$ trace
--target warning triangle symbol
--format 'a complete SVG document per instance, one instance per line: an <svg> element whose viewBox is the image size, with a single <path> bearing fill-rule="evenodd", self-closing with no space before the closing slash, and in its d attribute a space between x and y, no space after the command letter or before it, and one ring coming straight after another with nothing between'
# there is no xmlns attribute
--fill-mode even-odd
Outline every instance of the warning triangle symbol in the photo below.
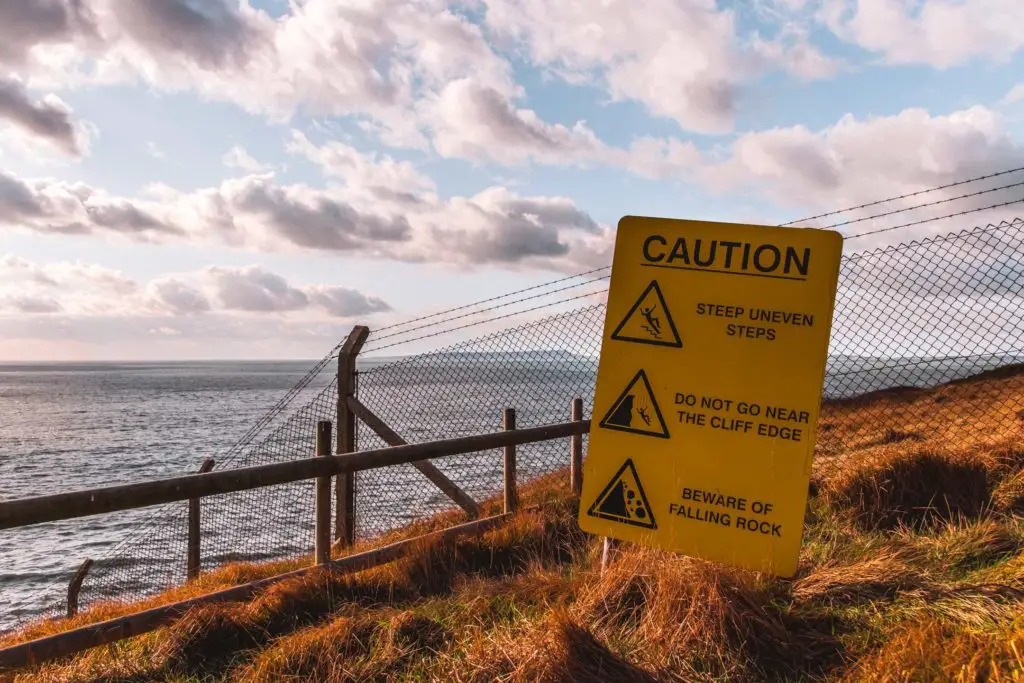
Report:
<svg viewBox="0 0 1024 683"><path fill-rule="evenodd" d="M641 369L623 391L598 425L604 428L663 438L670 438L667 428L645 372Z"/></svg>
<svg viewBox="0 0 1024 683"><path fill-rule="evenodd" d="M657 281L653 279L611 335L612 339L617 340L678 348L682 348L682 342Z"/></svg>
<svg viewBox="0 0 1024 683"><path fill-rule="evenodd" d="M657 529L652 509L641 484L639 477L631 459L627 459L605 488L598 496L587 512L589 516L620 522L650 529Z"/></svg>

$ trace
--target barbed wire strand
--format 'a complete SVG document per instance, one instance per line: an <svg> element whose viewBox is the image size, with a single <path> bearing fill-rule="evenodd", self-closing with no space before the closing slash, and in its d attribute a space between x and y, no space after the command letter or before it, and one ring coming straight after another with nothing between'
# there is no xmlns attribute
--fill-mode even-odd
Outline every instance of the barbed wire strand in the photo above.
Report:
<svg viewBox="0 0 1024 683"><path fill-rule="evenodd" d="M890 202L913 197L1024 171L1024 167L1017 167L993 173L974 177L918 191L891 197L779 224L779 228L820 218L837 215ZM416 322L442 317L454 312L471 308L490 302L512 297L530 291L606 270L610 270L610 266L604 266L498 296L449 309L381 328L377 332L389 330ZM832 224L822 229L834 228L921 209L936 205L958 201L1002 190L1024 187L1024 181L972 193L937 200L873 215ZM432 323L378 337L374 341L390 338L444 324L468 316L458 316L448 319L436 320ZM912 222L846 237L848 239L895 230L943 218L938 218ZM526 299L509 301L500 306L491 307L485 310L490 311L517 304ZM982 207L979 211L1008 205L1013 202ZM965 213L951 214L945 218L965 215ZM574 287L567 287L555 291L564 291ZM334 352L341 348L339 343ZM369 347L366 352L375 350Z"/></svg>
<svg viewBox="0 0 1024 683"><path fill-rule="evenodd" d="M556 284L573 279L610 269L610 265L601 267L567 276L485 299L462 305L386 326L378 328L377 332L384 332L394 328L437 317L487 303Z"/></svg>
<svg viewBox="0 0 1024 683"><path fill-rule="evenodd" d="M934 201L905 208L854 219L829 225L828 228L836 228L876 219L910 211L926 208L956 201L968 199L991 193L1020 187L1024 187L1024 181L983 190L972 193L960 195L953 197Z"/></svg>
<svg viewBox="0 0 1024 683"><path fill-rule="evenodd" d="M913 197L980 181L1024 171L1024 167L1017 167L985 175L978 176L922 190L891 197L833 211L780 224L779 227L786 227L793 224L833 216L890 202Z"/></svg>
<svg viewBox="0 0 1024 683"><path fill-rule="evenodd" d="M983 211L1006 207L1012 205L1024 203L1024 198L1004 202L976 208L963 211L916 221L904 223L899 225L883 228L854 235L844 236L844 240L850 240L918 225L930 222L958 217Z"/></svg>
<svg viewBox="0 0 1024 683"><path fill-rule="evenodd" d="M473 322L468 324L452 328L447 328L443 330L411 339L398 341L373 350L379 351L419 340L436 337L459 330L508 318L518 315L547 308L607 292L608 288L602 289L593 291L571 297L566 298L556 302L551 302L534 307L505 314L485 320Z"/></svg>
<svg viewBox="0 0 1024 683"><path fill-rule="evenodd" d="M425 339L438 337L451 332L457 331L511 317L524 313L531 312L558 305L575 299L607 292L608 287L588 294L564 299L524 310L511 312L503 315L452 328L447 328L436 332L411 339L399 340L383 346L367 350L367 353L380 351L386 349ZM849 236L844 236L844 241L922 224L935 221L953 218L1020 203L1024 203L1024 198L1016 200L980 207L959 212L920 220ZM494 307L494 309L503 308L504 306ZM432 326L428 325L424 329Z"/></svg>
<svg viewBox="0 0 1024 683"><path fill-rule="evenodd" d="M438 323L433 323L416 327L410 329L376 338L377 342L422 329L426 329L445 322L449 322L495 310L526 301L533 300L591 284L603 280L607 280L610 276L606 275L550 291L521 298L514 301L454 316ZM363 349L368 352L380 347L372 347ZM562 298L559 302L553 302L552 306L566 300Z"/></svg>

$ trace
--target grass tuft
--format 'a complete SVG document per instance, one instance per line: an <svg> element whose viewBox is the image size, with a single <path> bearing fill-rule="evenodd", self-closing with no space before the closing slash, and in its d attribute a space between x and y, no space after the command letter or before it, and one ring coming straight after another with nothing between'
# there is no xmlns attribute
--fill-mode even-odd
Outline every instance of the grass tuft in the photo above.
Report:
<svg viewBox="0 0 1024 683"><path fill-rule="evenodd" d="M920 529L958 519L976 519L983 514L990 499L989 472L982 462L956 454L928 448L902 452L852 471L845 477L839 477L832 485L829 498L833 504L850 509L864 529L893 529L903 526Z"/></svg>

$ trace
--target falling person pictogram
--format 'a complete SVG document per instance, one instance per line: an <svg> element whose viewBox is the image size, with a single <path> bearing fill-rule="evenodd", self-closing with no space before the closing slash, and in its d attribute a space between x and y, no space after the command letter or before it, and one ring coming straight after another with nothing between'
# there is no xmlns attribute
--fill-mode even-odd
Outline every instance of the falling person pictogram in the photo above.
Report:
<svg viewBox="0 0 1024 683"><path fill-rule="evenodd" d="M640 370L623 391L600 423L600 427L663 438L669 438L668 430L644 370Z"/></svg>
<svg viewBox="0 0 1024 683"><path fill-rule="evenodd" d="M652 280L611 334L613 340L677 348L682 348L682 341L657 280Z"/></svg>
<svg viewBox="0 0 1024 683"><path fill-rule="evenodd" d="M643 328L648 331L651 335L657 339L661 340L661 331L660 320L653 315L657 308L656 306L650 306L645 308L641 308L641 312L647 323Z"/></svg>

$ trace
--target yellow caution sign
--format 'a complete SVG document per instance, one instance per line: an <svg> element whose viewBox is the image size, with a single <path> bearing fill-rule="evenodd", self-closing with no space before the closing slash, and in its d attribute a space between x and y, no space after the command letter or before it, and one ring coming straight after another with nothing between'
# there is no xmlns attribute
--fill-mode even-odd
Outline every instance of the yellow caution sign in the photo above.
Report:
<svg viewBox="0 0 1024 683"><path fill-rule="evenodd" d="M657 546L694 556L791 577L797 568L842 246L841 234L831 231L625 216L618 227L579 519L582 529L595 534Z"/></svg>

